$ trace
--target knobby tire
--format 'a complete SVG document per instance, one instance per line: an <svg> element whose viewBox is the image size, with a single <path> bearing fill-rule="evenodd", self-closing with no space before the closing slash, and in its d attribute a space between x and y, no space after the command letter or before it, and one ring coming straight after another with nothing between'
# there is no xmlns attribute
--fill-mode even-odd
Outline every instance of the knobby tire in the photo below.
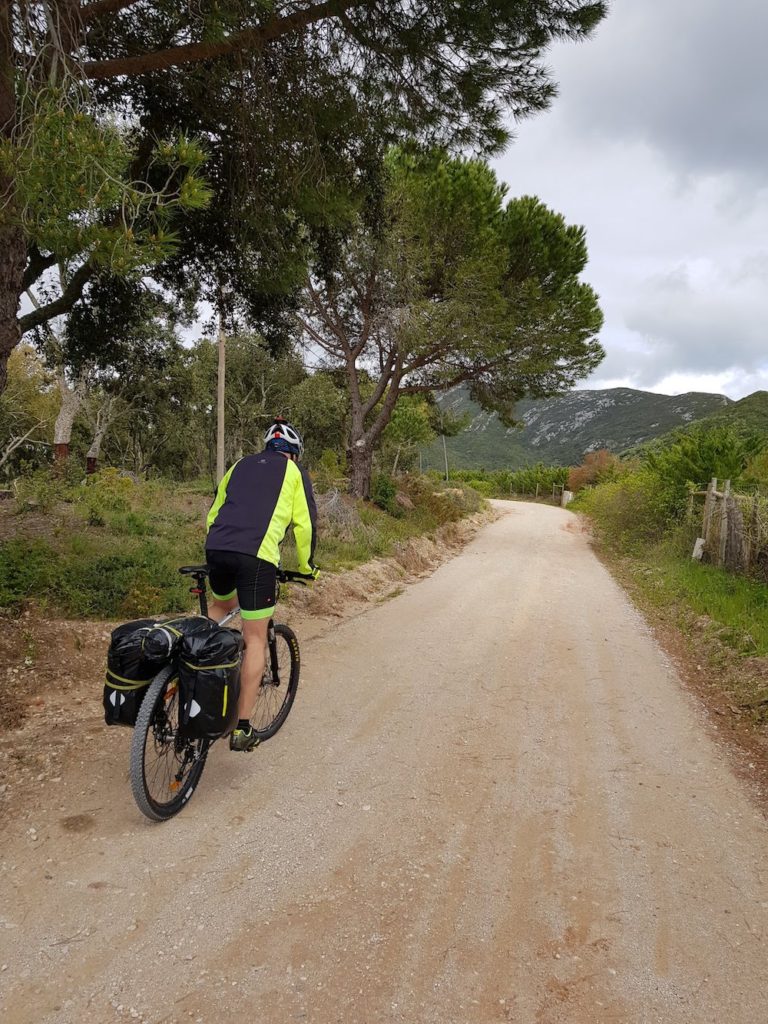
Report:
<svg viewBox="0 0 768 1024"><path fill-rule="evenodd" d="M275 641L279 673L279 685L274 684L272 672L272 652L268 643L265 671L255 709L250 720L252 727L262 742L274 736L286 720L294 702L299 682L300 660L298 641L293 629L281 623L274 626Z"/></svg>
<svg viewBox="0 0 768 1024"><path fill-rule="evenodd" d="M154 678L143 700L133 733L130 757L130 776L133 795L140 810L151 820L162 821L171 818L181 810L189 800L201 777L210 744L208 740L183 741L177 739L179 707L179 697L177 671L173 666L167 666ZM161 790L160 794L153 792L158 783ZM181 779L176 779L176 774L183 774Z"/></svg>

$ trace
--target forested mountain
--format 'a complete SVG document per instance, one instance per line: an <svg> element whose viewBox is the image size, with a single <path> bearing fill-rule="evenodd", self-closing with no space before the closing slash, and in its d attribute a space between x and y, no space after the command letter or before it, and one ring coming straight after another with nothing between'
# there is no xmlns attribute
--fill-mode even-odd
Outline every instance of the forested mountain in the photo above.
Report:
<svg viewBox="0 0 768 1024"><path fill-rule="evenodd" d="M454 415L468 414L471 419L468 427L458 435L446 439L450 464L456 467L515 468L534 463L570 465L579 463L584 453L603 448L619 452L643 443L685 424L720 413L726 413L751 399L736 404L723 395L693 392L677 396L668 396L626 388L575 391L555 398L521 401L516 409L520 425L506 428L495 414L485 412L471 400L466 389L458 387L440 399L440 407ZM437 441L424 456L425 467L438 468L443 465L442 441Z"/></svg>
<svg viewBox="0 0 768 1024"><path fill-rule="evenodd" d="M768 435L768 391L758 391L740 400L730 403L724 408L707 418L713 422L722 423L730 423L756 433Z"/></svg>

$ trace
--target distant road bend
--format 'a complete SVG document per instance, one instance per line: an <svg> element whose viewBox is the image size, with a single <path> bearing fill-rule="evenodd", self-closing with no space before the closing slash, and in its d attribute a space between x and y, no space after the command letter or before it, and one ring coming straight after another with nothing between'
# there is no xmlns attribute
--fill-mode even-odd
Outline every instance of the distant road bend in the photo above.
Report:
<svg viewBox="0 0 768 1024"><path fill-rule="evenodd" d="M551 507L504 502L504 514L434 575L303 645L305 674L293 714L279 736L249 757L234 757L219 743L198 793L180 818L156 828L140 821L125 782L125 738L98 736L89 746L95 761L74 765L35 816L48 824L33 844L25 822L12 824L3 841L3 904L0 915L0 1014L4 1024L98 1024L118 1020L218 1023L246 1011L261 1021L318 1024L609 1024L758 1024L767 1020L768 855L764 819L640 617L592 552L575 516ZM98 807L94 827L81 833L65 830L61 817Z"/></svg>

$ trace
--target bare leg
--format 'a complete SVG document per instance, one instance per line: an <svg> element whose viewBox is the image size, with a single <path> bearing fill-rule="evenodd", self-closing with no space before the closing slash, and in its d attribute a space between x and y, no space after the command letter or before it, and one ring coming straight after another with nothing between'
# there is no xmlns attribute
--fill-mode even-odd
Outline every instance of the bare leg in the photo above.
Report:
<svg viewBox="0 0 768 1024"><path fill-rule="evenodd" d="M254 709L263 675L266 661L266 644L269 618L254 620L243 620L243 632L246 646L241 671L240 683L241 687L238 708L239 719L249 719Z"/></svg>
<svg viewBox="0 0 768 1024"><path fill-rule="evenodd" d="M231 598L221 601L212 597L208 604L208 614L210 618L219 623L225 616L229 612L237 606L237 597L236 595Z"/></svg>

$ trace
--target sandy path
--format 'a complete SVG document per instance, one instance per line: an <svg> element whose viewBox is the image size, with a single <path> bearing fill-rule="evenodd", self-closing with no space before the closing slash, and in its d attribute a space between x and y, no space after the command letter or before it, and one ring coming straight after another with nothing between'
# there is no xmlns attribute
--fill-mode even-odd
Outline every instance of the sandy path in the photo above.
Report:
<svg viewBox="0 0 768 1024"><path fill-rule="evenodd" d="M507 515L485 528L463 553L396 598L304 645L303 681L292 717L276 739L246 758L215 747L198 792L183 815L155 827L139 818L126 781L128 734L95 732L59 785L47 788L27 821L11 821L4 834L0 934L0 1018L7 1024L227 1021L239 1010L263 1022L439 1024L645 1022L756 1024L767 1020L768 857L765 822L637 613L592 553L573 516L548 507L509 503Z"/></svg>

